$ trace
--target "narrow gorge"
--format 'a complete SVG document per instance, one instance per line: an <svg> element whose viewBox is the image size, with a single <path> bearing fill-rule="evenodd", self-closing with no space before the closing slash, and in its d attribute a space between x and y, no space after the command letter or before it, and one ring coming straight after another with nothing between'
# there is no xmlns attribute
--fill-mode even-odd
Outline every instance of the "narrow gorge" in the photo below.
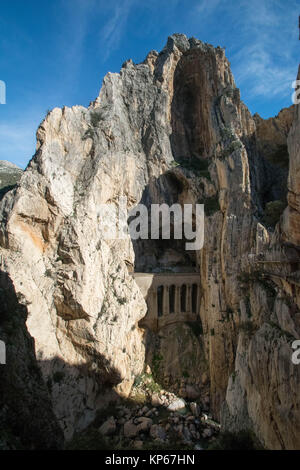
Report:
<svg viewBox="0 0 300 470"><path fill-rule="evenodd" d="M0 339L6 343L7 364L0 366L0 443L3 448L61 448L92 425L106 408L116 409L129 401L139 403L144 392L159 415L161 407L172 411L172 403L183 401L204 413L219 432L237 434L249 431L265 449L300 449L300 366L292 362L292 343L300 338L300 107L296 105L283 109L275 118L265 119L251 113L241 100L224 49L175 33L161 52L151 51L141 64L125 61L119 73L105 75L99 96L88 107L56 108L49 112L37 130L35 154L17 184L1 195L0 208ZM104 235L109 221L100 209L105 203L116 207L120 197L126 197L128 214L142 203L148 208L153 204L205 204L204 247L200 250L186 251L185 240L169 239L131 240L129 233L121 239L109 240ZM112 412L106 426L115 446L125 437L137 437L139 425L144 433L150 431L154 442L168 440L169 426L141 421L131 433L125 411L122 422ZM193 448L199 440L196 423L184 441ZM151 407L147 400L139 407L147 414Z"/></svg>

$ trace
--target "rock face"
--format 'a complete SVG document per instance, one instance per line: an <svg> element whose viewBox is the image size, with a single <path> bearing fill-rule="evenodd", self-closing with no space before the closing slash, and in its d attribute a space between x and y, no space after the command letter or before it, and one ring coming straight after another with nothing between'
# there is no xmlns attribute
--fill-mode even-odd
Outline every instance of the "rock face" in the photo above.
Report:
<svg viewBox="0 0 300 470"><path fill-rule="evenodd" d="M287 203L286 199L287 195L287 181L289 166L289 156L287 142L287 138L293 121L295 105L293 105L288 108L282 109L275 118L263 119L257 114L253 116L256 126L256 140L258 150L262 157L265 176L264 180L265 182L262 195L264 209L266 204L273 201L282 201L284 208Z"/></svg>
<svg viewBox="0 0 300 470"><path fill-rule="evenodd" d="M300 245L300 214L300 177L299 173L300 169L300 154L299 143L300 121L300 114L299 105L296 105L294 111L294 118L292 127L288 139L288 144L290 159L290 168L288 182L288 207L285 212L284 216L283 227L284 238L295 245ZM298 74L298 81L300 78L300 68Z"/></svg>
<svg viewBox="0 0 300 470"><path fill-rule="evenodd" d="M22 176L19 186L2 198L0 210L1 270L12 281L19 303L27 308L26 329L34 341L36 359L48 388L54 414L67 439L88 425L109 400L128 394L135 378L143 369L145 361L152 365L158 380L167 379L167 387L184 392L192 401L203 393L216 419L222 418L225 429L237 430L251 428L268 448L296 448L300 446L298 427L292 423L299 423L297 394L298 370L289 360L289 338L281 332L286 331L294 337L298 332L293 315L293 299L282 299L283 286L254 272L250 260L280 241L280 232L268 232L263 219L265 203L278 198L274 187L267 198L264 190L270 183L270 172L266 167L266 135L261 118L253 118L241 100L223 50L182 35L172 35L161 53L152 50L142 64L124 63L120 74L107 74L98 98L87 108L79 106L52 110L38 129L36 154ZM120 196L128 198L125 212L142 202L148 207L154 203L205 203L205 244L201 251L187 253L181 240L132 240L126 233L121 240L106 240L105 231L111 222L111 213L105 214L101 208L105 203L116 209ZM138 323L146 315L146 303L131 274L133 268L140 271L175 269L198 271L201 281L201 297L197 327L180 323L156 334L142 330ZM292 163L289 179L289 212L285 215L286 239L297 241L297 181L291 170L296 164ZM290 133L289 147L293 160L297 160L299 127L296 121ZM290 123L289 110L284 112L276 121ZM130 422L125 429L129 433L138 426ZM188 383L180 384L177 379L184 374ZM278 146L285 140L281 130ZM272 121L271 127L274 134L276 126Z"/></svg>
<svg viewBox="0 0 300 470"><path fill-rule="evenodd" d="M59 426L52 409L48 388L44 382L35 357L34 342L26 330L26 319L28 314L26 306L20 305L11 280L6 273L0 272L0 339L6 343L6 364L0 365L0 450L42 449L60 449L63 444L63 433Z"/></svg>
<svg viewBox="0 0 300 470"><path fill-rule="evenodd" d="M222 414L223 424L227 429L236 430L247 428L253 429L267 448L279 449L298 449L300 445L299 437L300 429L300 421L298 392L300 380L300 368L292 362L292 343L300 336L299 270L299 232L297 222L299 214L297 204L297 193L299 166L299 148L300 124L299 105L293 108L294 118L288 138L289 157L288 205L271 239L260 256L261 263L249 272L244 286L247 290L247 308L242 313L243 319L242 330L239 335L234 372L230 378Z"/></svg>
<svg viewBox="0 0 300 470"><path fill-rule="evenodd" d="M295 105L293 105L288 108L285 108L280 111L276 117L265 119L261 118L257 113L253 116L256 126L256 131L258 147L260 151L269 161L280 164L284 167L288 165L289 159L287 145L287 138L294 119Z"/></svg>
<svg viewBox="0 0 300 470"><path fill-rule="evenodd" d="M114 433L116 430L116 423L114 417L110 417L107 421L103 423L99 429L99 432L103 435L105 436L114 434Z"/></svg>

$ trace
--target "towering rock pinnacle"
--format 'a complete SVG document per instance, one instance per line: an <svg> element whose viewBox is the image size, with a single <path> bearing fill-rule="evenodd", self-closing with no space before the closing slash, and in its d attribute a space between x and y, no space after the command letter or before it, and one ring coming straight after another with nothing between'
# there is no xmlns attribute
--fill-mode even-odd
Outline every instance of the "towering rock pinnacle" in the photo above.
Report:
<svg viewBox="0 0 300 470"><path fill-rule="evenodd" d="M290 439L288 419L277 419L274 408L281 417L291 393L297 389L298 375L282 392L286 399L278 404L277 390L271 390L264 375L253 385L251 379L255 362L254 378L258 375L260 354L270 365L276 356L276 377L281 377L289 350L284 338L285 355L272 343L264 354L262 338L271 321L279 325L286 305L280 297L280 286L275 286L277 317L273 315L268 295L257 278L251 277L249 255L255 256L265 250L272 234L264 222L264 208L273 196L265 197L264 189L272 176L255 121L241 99L223 49L177 33L169 38L162 52L151 51L142 64L125 61L119 74L107 73L98 98L87 108L80 106L52 110L38 128L36 153L22 176L20 183L2 199L0 210L1 269L10 286L26 313L26 329L34 341L36 361L42 373L56 419L67 439L88 425L94 418L97 410L115 397L128 395L135 378L151 360L154 350L162 355L158 376L162 380L167 371L170 386L175 387L184 370L189 369L189 377L209 399L214 418L221 419L227 429L253 428L264 445L277 448L288 447L284 434ZM179 245L170 246L150 241L133 242L128 235L122 240L106 240L104 234L108 221L100 210L102 204L117 205L120 196L127 196L128 210L140 203L205 203L205 247L189 257ZM179 329L169 328L168 335L157 335L138 326L147 311L146 302L131 273L133 267L139 271L163 269L176 251L180 263L192 263L201 280L201 298L198 315L201 333L191 333L190 325L180 324ZM289 182L289 210L296 210L294 196L297 192L291 172ZM297 147L298 127L295 123L290 134L289 147L292 154ZM253 324L253 337L249 338L241 326ZM251 285L246 293L241 278L246 272ZM294 409L289 409L293 420L298 420L296 396ZM300 444L293 433L291 448ZM233 387L234 372L241 375ZM249 354L249 363L243 364L245 354ZM8 346L8 358L15 353ZM173 362L170 367L170 350Z"/></svg>

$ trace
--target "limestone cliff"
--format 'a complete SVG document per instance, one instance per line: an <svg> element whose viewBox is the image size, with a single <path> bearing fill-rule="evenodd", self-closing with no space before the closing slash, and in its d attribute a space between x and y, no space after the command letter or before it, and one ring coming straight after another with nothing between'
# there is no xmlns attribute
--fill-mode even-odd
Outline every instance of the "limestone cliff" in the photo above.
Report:
<svg viewBox="0 0 300 470"><path fill-rule="evenodd" d="M287 108L285 108L280 111L277 116L267 119L262 119L257 113L253 116L256 126L256 131L258 147L262 154L271 162L276 163L284 167L288 166L288 159L287 138L293 121L295 104Z"/></svg>
<svg viewBox="0 0 300 470"><path fill-rule="evenodd" d="M263 206L266 218L266 222L268 222L268 208L276 207L274 201L276 201L278 208L281 207L281 213L287 204L287 180L289 168L289 156L287 144L287 138L292 124L294 113L294 104L288 108L282 109L275 118L263 119L257 114L253 116L256 127L256 137L257 147L264 164L265 179L265 184L262 192Z"/></svg>
<svg viewBox="0 0 300 470"><path fill-rule="evenodd" d="M12 280L17 299L27 310L26 328L34 341L36 359L48 388L48 393L56 419L67 438L93 420L97 410L114 397L127 395L136 376L141 373L146 362L152 367L156 357L156 378L179 393L186 393L187 385L196 385L214 414L229 429L253 428L265 446L279 448L300 446L299 434L290 422L299 422L296 390L299 382L298 369L289 361L290 347L283 330L297 336L292 317L284 314L293 310L293 299L286 300L282 295L282 286L253 274L250 260L260 254L279 233L265 228L264 206L278 196L273 192L267 199L264 190L270 182L270 173L266 168L265 134L259 118L254 119L241 100L223 49L178 34L170 37L165 48L159 53L151 51L142 64L125 61L119 74L107 73L98 98L87 108L80 106L52 110L38 128L36 153L22 176L19 186L2 198L0 210L1 271ZM120 196L127 196L128 211L141 202L148 206L153 203L205 203L205 247L200 251L187 254L179 241L145 240L133 242L128 235L122 240L108 241L103 234L110 220L100 211L101 204L117 205ZM182 323L157 333L140 327L138 322L146 316L146 302L130 271L174 271L179 268L199 272L201 291L197 328ZM293 126L289 145L293 153L299 129ZM297 194L290 175L289 193ZM182 384L180 378L185 375L188 383ZM249 337L248 326L254 335ZM15 353L8 348L8 355ZM293 380L286 380L293 373Z"/></svg>
<svg viewBox="0 0 300 470"><path fill-rule="evenodd" d="M299 212L300 208L299 201L299 172L300 164L299 160L300 156L299 143L300 119L300 115L299 104L294 111L294 118L292 127L288 137L288 144L290 159L290 168L288 182L288 207L285 212L282 230L283 232L283 237L288 241L295 245L299 245ZM300 78L300 70L299 68L298 77L298 81Z"/></svg>
<svg viewBox="0 0 300 470"><path fill-rule="evenodd" d="M256 257L253 253L247 272L243 273L242 286L244 285L246 303L243 315L242 330L239 335L234 371L229 380L223 414L223 424L229 429L253 428L266 447L276 449L299 449L300 421L298 392L300 377L299 366L292 363L292 343L300 336L299 287L299 240L297 220L297 193L299 162L299 105L293 107L293 122L288 137L289 163L288 190L288 205L269 241ZM288 110L283 110L284 115L289 114Z"/></svg>

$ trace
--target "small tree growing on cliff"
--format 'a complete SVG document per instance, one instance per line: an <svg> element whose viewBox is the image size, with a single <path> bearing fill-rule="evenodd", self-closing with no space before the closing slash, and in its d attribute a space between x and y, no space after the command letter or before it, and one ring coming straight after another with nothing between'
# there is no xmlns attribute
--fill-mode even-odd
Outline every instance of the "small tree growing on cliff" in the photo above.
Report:
<svg viewBox="0 0 300 470"><path fill-rule="evenodd" d="M275 200L277 201L272 201L267 203L265 207L265 221L268 226L275 227L279 220L281 215L285 209L286 205L283 201L279 200Z"/></svg>

